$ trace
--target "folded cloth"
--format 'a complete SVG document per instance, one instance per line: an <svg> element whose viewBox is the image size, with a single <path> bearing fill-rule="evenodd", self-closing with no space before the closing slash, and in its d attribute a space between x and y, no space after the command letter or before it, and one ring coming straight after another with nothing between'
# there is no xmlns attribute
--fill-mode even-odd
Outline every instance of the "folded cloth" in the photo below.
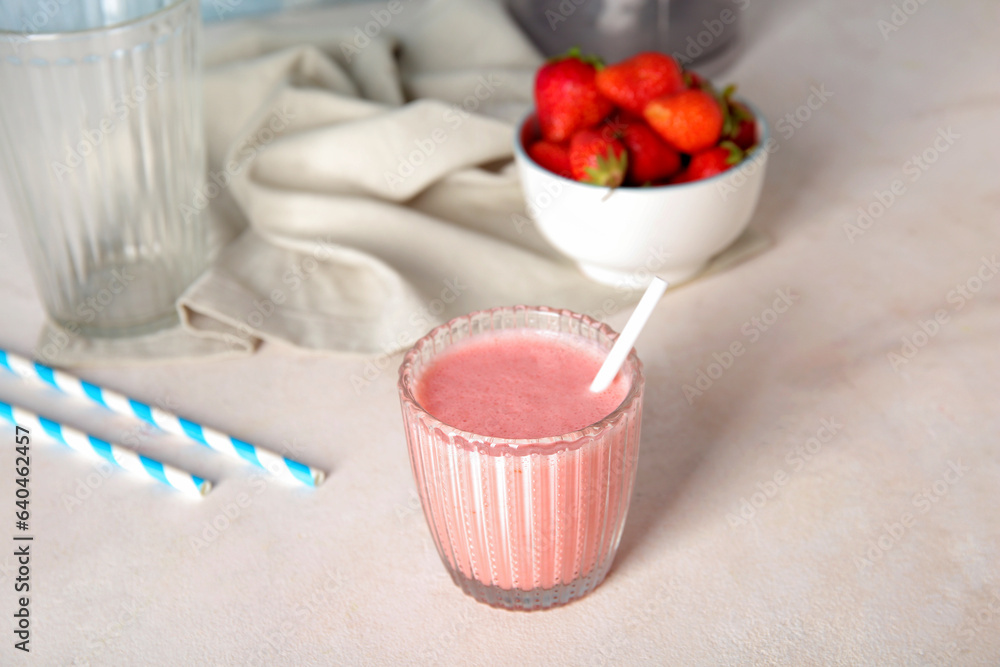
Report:
<svg viewBox="0 0 1000 667"><path fill-rule="evenodd" d="M398 3L349 5L213 27L206 30L205 117L210 177L185 210L204 212L222 249L212 266L184 294L178 303L183 328L149 338L97 343L78 338L53 362L64 364L251 352L260 340L280 341L301 347L367 355L392 353L410 345L434 325L471 310L518 303L543 304L603 315L633 303L638 296L629 290L591 283L544 241L525 215L522 195L512 161L513 122L530 107L532 78L541 58L493 0L402 0ZM739 257L762 246L759 236L749 236L736 246Z"/></svg>

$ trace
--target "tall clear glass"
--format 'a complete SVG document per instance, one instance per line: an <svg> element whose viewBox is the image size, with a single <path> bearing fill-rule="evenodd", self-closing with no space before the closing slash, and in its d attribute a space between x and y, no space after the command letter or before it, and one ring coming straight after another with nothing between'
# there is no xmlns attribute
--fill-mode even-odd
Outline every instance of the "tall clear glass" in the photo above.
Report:
<svg viewBox="0 0 1000 667"><path fill-rule="evenodd" d="M35 281L51 320L73 333L97 337L129 336L154 331L177 322L175 300L206 266L206 231L194 202L205 172L200 63L201 26L198 0L4 0L0 7L0 165L17 217L19 236L33 270Z"/></svg>
<svg viewBox="0 0 1000 667"><path fill-rule="evenodd" d="M478 312L458 318L431 331L406 354L400 369L399 388L409 456L425 516L445 567L457 585L479 601L508 609L535 610L566 603L589 592L604 580L619 545L636 475L644 381L640 362L633 349L622 368L630 387L622 403L601 421L573 433L537 439L511 439L483 436L453 428L428 413L415 398L423 370L441 353L460 341L506 329L531 328L590 341L609 351L617 335L610 328L584 315L541 307L514 306Z"/></svg>

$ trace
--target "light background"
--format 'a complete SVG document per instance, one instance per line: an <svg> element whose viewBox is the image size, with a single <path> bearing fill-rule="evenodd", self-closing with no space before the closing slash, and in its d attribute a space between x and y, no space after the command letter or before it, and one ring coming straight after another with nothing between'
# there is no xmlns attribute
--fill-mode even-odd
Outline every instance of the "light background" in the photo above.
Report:
<svg viewBox="0 0 1000 667"><path fill-rule="evenodd" d="M118 471L103 479L94 463L35 436L32 448L32 653L29 659L11 648L13 549L0 548L0 664L361 664L994 665L1000 662L1000 517L995 493L1000 481L1000 280L995 275L958 311L947 295L1000 253L1000 205L996 161L1000 104L1000 7L986 0L911 2L918 10L884 39L878 24L894 12L889 1L752 2L745 11L743 55L720 79L734 82L769 117L778 140L754 226L772 236L775 247L745 264L666 295L637 346L648 376L640 472L619 555L607 582L582 601L545 613L511 613L476 604L452 584L441 566L417 503L405 450L395 387L397 358L360 394L348 380L365 362L268 345L248 360L100 369L85 376L274 447L289 446L331 475L315 493L252 476L254 471L175 440L148 438L141 449L220 482L206 499L196 503ZM5 200L0 203L0 346L30 352L43 319ZM136 425L41 393L27 394L11 378L0 377L0 397L56 414L109 438L125 436ZM7 505L0 540L13 533L13 430L3 426L0 437L0 505ZM748 349L690 406L682 389L736 340ZM897 178L907 190L852 244L845 230ZM893 369L888 357L941 309L949 319L908 362ZM800 297L755 343L740 329L765 312L782 288ZM903 170L948 127L959 136L916 181ZM805 104L814 85L834 94L787 137L776 123ZM808 446L825 418L843 426L797 470L795 448ZM788 479L765 503L752 496L781 470ZM932 487L949 469L949 460L970 468L953 483ZM205 527L228 510L235 516L215 538ZM745 500L760 505L744 524L735 521ZM893 526L907 511L915 518L900 534ZM914 498L926 489L938 500L931 505Z"/></svg>

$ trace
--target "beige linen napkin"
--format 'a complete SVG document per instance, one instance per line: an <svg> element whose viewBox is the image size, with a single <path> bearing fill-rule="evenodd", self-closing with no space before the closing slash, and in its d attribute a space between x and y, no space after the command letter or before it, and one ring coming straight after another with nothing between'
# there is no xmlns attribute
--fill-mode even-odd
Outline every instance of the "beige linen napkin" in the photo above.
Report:
<svg viewBox="0 0 1000 667"><path fill-rule="evenodd" d="M61 350L57 363L249 353L260 340L282 341L301 347L371 355L403 350L434 325L471 310L518 303L545 304L604 316L627 306L638 296L626 289L593 284L550 247L527 221L512 158L513 122L529 108L533 75L540 57L492 0L401 0L397 2L353 5L224 25L206 30L205 116L210 178L187 209L206 211L221 252L212 267L182 296L179 306L184 327L143 339L104 343L77 339ZM751 234L720 258L726 264L763 246L762 238Z"/></svg>

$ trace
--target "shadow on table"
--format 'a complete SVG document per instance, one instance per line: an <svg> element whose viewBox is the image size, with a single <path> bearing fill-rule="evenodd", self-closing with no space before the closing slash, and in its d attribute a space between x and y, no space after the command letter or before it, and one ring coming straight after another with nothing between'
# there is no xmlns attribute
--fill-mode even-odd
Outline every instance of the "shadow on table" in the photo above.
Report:
<svg viewBox="0 0 1000 667"><path fill-rule="evenodd" d="M697 374L696 359L686 359L675 366L646 369L647 394L644 398L643 430L640 448L640 461L631 503L614 569L618 569L652 534L671 522L669 516L696 476L696 471L713 453L723 441L723 435L732 419L738 419L738 406L715 406L713 402L727 400L726 392L706 392L691 408L678 386L678 378L690 378ZM718 419L718 414L728 414L730 418Z"/></svg>

